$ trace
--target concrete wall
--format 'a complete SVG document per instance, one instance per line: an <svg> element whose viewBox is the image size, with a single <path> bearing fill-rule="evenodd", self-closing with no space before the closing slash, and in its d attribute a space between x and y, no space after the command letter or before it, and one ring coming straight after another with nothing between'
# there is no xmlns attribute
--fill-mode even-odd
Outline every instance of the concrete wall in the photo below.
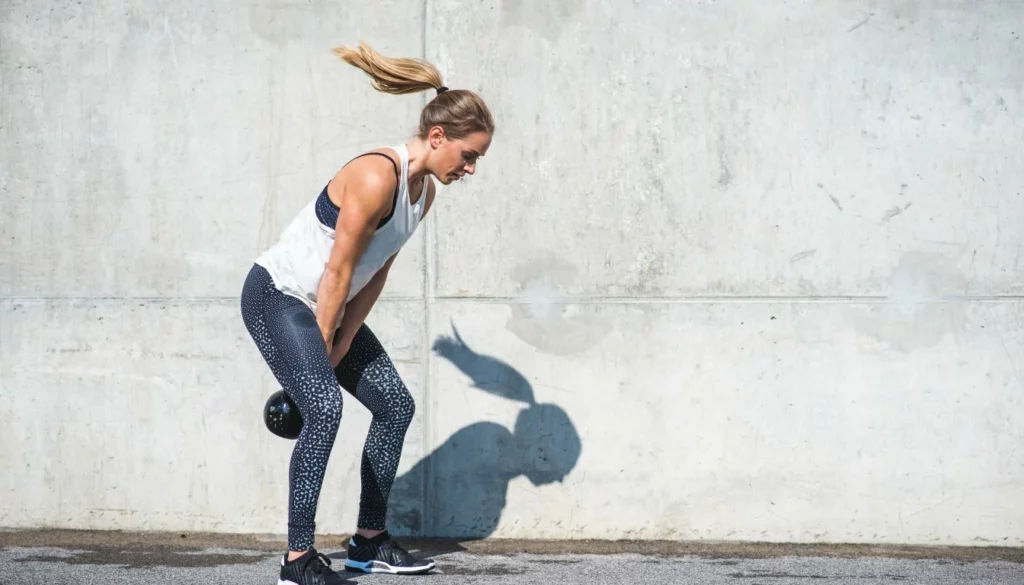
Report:
<svg viewBox="0 0 1024 585"><path fill-rule="evenodd" d="M375 93L361 74L329 55L332 45L365 39L387 54L428 57L442 69L450 86L476 88L489 100L500 127L492 149L471 181L441 190L433 213L402 257L371 321L419 404L392 499L397 532L465 536L1024 544L1024 278L1020 261L1024 220L1024 4L1007 0L754 2L455 0L182 2L5 0L0 12L0 526L284 532L289 443L262 428L262 402L278 388L240 322L237 296L252 260L349 156L409 137L426 95L398 97ZM360 449L370 417L349 398L318 513L319 532L346 532L355 526Z"/></svg>

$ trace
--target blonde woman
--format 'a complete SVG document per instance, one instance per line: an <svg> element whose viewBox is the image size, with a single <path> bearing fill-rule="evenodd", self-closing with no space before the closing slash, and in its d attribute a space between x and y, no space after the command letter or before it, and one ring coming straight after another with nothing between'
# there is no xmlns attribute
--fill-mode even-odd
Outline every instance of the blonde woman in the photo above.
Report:
<svg viewBox="0 0 1024 585"><path fill-rule="evenodd" d="M339 385L371 411L373 417L361 456L361 492L357 529L349 543L346 567L351 570L405 574L430 571L434 563L414 558L390 537L385 524L388 498L415 405L386 351L364 321L381 292L394 259L433 204L436 180L445 186L475 172L478 159L488 151L494 130L493 117L480 96L468 90L447 90L438 69L423 60L385 57L361 42L357 48L339 47L333 53L368 74L377 90L394 95L431 90L437 94L421 111L417 135L406 143L368 151L345 164L284 230L277 242L258 256L245 281L241 297L242 318L266 364L301 413L303 425L289 461L288 550L282 559L279 585L323 585L339 578L330 567L330 560L314 548L314 519L325 472L341 418L343 400Z"/></svg>

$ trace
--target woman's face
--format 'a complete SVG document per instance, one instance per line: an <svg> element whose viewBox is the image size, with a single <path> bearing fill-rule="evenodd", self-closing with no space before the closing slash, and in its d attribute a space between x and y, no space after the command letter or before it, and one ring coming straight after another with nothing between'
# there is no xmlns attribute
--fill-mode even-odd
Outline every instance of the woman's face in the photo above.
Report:
<svg viewBox="0 0 1024 585"><path fill-rule="evenodd" d="M440 128L435 128L430 135L430 142L432 147L430 171L441 183L447 185L460 179L467 174L471 175L475 173L478 159L485 154L491 144L491 136L485 132L475 132L459 139L448 138Z"/></svg>

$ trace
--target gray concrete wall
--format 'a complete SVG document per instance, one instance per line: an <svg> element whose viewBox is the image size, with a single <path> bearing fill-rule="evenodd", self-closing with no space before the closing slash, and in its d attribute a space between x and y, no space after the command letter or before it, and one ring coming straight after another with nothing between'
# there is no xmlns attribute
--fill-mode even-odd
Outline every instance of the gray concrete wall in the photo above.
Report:
<svg viewBox="0 0 1024 585"><path fill-rule="evenodd" d="M442 69L450 86L478 89L490 102L500 129L475 178L440 191L433 214L402 255L372 322L419 404L392 499L396 532L466 536L1024 544L1024 322L1021 227L1024 223L1024 4L1011 1L626 2L511 0L181 2L5 0L0 12L0 526L283 532L290 443L267 433L259 415L265 398L278 388L243 328L237 297L252 260L348 157L410 136L425 96L386 97L328 52L333 45L365 39L389 55L426 56ZM369 416L349 398L318 511L319 532L348 532L357 518L359 455Z"/></svg>

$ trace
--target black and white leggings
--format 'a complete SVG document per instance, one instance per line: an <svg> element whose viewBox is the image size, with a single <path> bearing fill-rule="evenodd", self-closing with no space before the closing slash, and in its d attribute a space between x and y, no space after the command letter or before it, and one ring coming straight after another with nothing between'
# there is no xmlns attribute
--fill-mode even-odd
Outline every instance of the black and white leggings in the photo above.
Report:
<svg viewBox="0 0 1024 585"><path fill-rule="evenodd" d="M241 297L241 310L244 323L273 374L297 406L303 418L303 427L292 453L289 472L288 545L290 550L303 551L313 546L316 513L322 482L341 418L343 401L339 385L353 395L372 412L372 419L361 460L361 495L357 528L384 530L388 496L395 477L406 433L415 411L414 401L386 352L370 329L364 324L358 331L347 354L335 369L331 368L323 339L313 311L296 299L277 291L268 272L255 264L246 278Z"/></svg>

